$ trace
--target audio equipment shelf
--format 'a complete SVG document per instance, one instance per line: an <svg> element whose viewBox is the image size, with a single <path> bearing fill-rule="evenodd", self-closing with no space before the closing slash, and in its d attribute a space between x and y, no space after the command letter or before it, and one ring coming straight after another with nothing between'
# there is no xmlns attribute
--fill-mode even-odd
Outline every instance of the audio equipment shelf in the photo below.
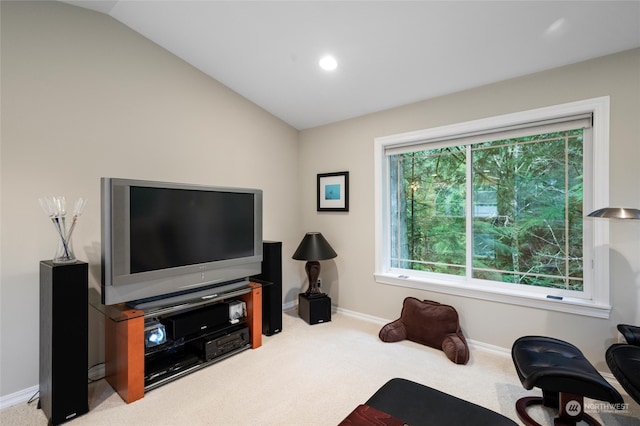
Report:
<svg viewBox="0 0 640 426"><path fill-rule="evenodd" d="M94 300L89 304L105 314L105 368L107 381L118 393L125 402L130 403L144 397L145 392L220 361L250 348L254 349L262 346L262 287L259 283L251 282L244 288L206 300L206 302L184 303L174 306L146 311L131 308L124 304L105 306ZM216 304L232 300L242 300L246 306L246 317L237 324L219 325L196 335L191 335L178 343L171 341L166 344L150 348L145 348L145 319L169 317L186 312L196 312L211 308ZM228 345L218 352L207 349L201 349L207 356L196 356L191 349L193 345L206 345L213 342L224 346L239 334L248 332L248 336L242 334L242 345Z"/></svg>

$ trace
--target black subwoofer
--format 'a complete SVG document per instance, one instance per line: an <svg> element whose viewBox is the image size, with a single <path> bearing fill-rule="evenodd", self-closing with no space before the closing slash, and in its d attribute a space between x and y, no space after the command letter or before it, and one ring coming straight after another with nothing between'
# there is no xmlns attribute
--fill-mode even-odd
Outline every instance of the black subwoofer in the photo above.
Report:
<svg viewBox="0 0 640 426"><path fill-rule="evenodd" d="M308 295L305 293L300 293L298 299L298 310L299 316L311 325L331 321L331 300L329 296L325 294L312 295Z"/></svg>
<svg viewBox="0 0 640 426"><path fill-rule="evenodd" d="M278 333L282 331L282 242L263 241L263 252L262 273L253 277L259 280L267 282L262 289L262 334L269 336Z"/></svg>
<svg viewBox="0 0 640 426"><path fill-rule="evenodd" d="M68 421L88 412L88 264L84 262L77 262L70 264L54 264L50 261L40 261L40 321L39 406L43 411L52 426Z"/></svg>

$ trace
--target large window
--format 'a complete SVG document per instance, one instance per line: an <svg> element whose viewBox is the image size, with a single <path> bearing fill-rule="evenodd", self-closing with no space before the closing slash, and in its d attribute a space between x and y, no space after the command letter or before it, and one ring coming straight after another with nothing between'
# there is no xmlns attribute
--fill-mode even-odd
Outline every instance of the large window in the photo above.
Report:
<svg viewBox="0 0 640 426"><path fill-rule="evenodd" d="M608 283L596 277L607 271L606 260L596 263L595 252L598 244L603 244L603 234L594 233L596 225L583 217L598 199L597 206L606 205L606 178L599 176L608 169L595 165L604 158L596 157L608 144L605 130L609 106L606 98L515 114L376 140L379 212L377 247L378 258L376 276L379 281L435 290L600 316L608 315Z"/></svg>

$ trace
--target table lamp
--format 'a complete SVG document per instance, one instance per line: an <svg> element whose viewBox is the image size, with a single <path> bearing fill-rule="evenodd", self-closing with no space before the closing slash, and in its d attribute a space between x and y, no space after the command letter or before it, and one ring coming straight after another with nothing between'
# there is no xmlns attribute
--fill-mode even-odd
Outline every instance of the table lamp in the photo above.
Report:
<svg viewBox="0 0 640 426"><path fill-rule="evenodd" d="M325 296L320 291L317 284L320 271L320 260L327 260L337 257L336 253L320 232L307 232L294 254L292 258L296 260L306 260L305 270L309 281L309 287L305 293L308 297L321 296Z"/></svg>

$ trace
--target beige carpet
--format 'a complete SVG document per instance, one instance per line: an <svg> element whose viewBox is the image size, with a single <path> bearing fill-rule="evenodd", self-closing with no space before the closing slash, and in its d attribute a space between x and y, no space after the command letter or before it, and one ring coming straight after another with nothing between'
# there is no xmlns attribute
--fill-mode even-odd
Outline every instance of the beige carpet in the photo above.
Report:
<svg viewBox="0 0 640 426"><path fill-rule="evenodd" d="M540 393L524 390L518 380L509 355L472 346L470 362L464 366L456 365L449 361L442 352L410 342L384 343L376 337L381 325L340 313L333 315L331 322L309 326L293 312L285 312L283 319L283 332L271 337L263 336L262 348L244 352L147 393L143 399L126 405L104 380L91 384L89 390L90 412L66 424L73 425L286 425L337 425L357 405L364 402L390 378L401 377L416 381L499 412L517 421L513 403L522 396ZM19 405L0 411L0 422L3 426L16 425L46 425L46 419L34 403ZM640 425L640 407L627 398L629 409L613 413L600 409L586 411L602 420L605 425ZM551 421L543 408L532 408L533 416L543 421Z"/></svg>

